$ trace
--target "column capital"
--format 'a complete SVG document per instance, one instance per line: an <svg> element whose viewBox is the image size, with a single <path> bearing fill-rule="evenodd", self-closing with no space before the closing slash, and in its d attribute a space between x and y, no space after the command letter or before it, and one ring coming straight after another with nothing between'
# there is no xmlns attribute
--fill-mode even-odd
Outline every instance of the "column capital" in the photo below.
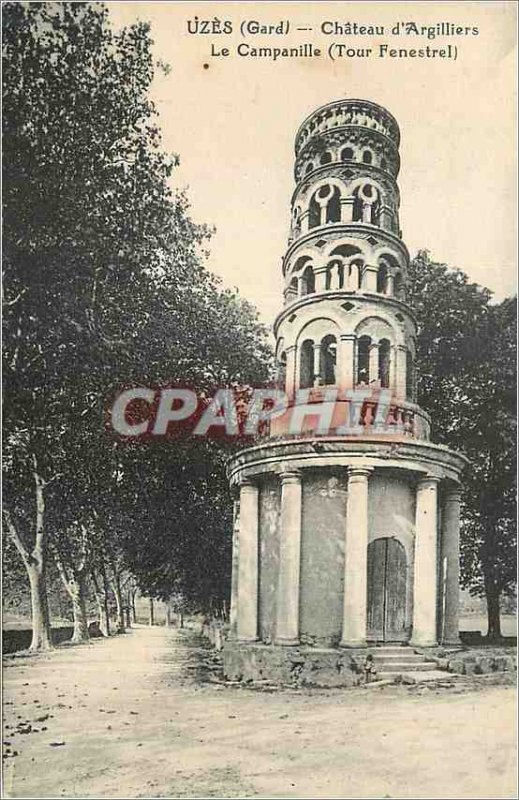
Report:
<svg viewBox="0 0 519 800"><path fill-rule="evenodd" d="M454 487L450 487L446 488L444 496L444 503L461 503L461 487L456 486Z"/></svg>
<svg viewBox="0 0 519 800"><path fill-rule="evenodd" d="M284 348L285 352L285 353L289 354L288 353L296 350L296 345L294 344L290 344L292 345L288 345Z"/></svg>
<svg viewBox="0 0 519 800"><path fill-rule="evenodd" d="M280 480L283 485L290 484L296 484L301 482L302 478L302 471L295 469L290 470L284 470L280 472Z"/></svg>
<svg viewBox="0 0 519 800"><path fill-rule="evenodd" d="M374 470L374 468L370 467L365 467L349 466L346 468L349 483L353 480L367 480Z"/></svg>
<svg viewBox="0 0 519 800"><path fill-rule="evenodd" d="M250 478L246 477L240 480L239 484L240 490L245 489L256 489L258 488L257 484Z"/></svg>
<svg viewBox="0 0 519 800"><path fill-rule="evenodd" d="M437 476L431 475L426 475L418 479L417 486L418 489L435 488L437 487L441 480L441 478Z"/></svg>

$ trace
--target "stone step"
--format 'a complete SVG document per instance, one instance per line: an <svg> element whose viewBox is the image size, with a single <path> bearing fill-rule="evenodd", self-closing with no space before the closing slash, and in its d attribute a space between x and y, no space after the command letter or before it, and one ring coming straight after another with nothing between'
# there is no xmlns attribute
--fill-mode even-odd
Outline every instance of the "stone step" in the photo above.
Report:
<svg viewBox="0 0 519 800"><path fill-rule="evenodd" d="M408 661L422 661L426 660L423 655L414 652L394 653L377 653L373 654L373 659L375 662L384 661L389 661L394 660L399 661L403 660Z"/></svg>
<svg viewBox="0 0 519 800"><path fill-rule="evenodd" d="M436 670L438 666L433 662L422 661L422 662L404 661L398 662L392 661L389 663L376 663L376 669L378 673L400 673L410 671L425 671Z"/></svg>

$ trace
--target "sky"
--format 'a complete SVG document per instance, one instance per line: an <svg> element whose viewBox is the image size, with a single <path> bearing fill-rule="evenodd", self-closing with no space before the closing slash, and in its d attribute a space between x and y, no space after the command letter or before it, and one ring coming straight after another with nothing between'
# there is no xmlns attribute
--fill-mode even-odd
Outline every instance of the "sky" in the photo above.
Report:
<svg viewBox="0 0 519 800"><path fill-rule="evenodd" d="M117 26L143 20L150 22L155 57L172 67L167 76L158 71L153 84L153 97L159 111L165 149L181 156L174 180L176 187L187 187L193 220L216 227L207 266L256 305L264 322L271 323L282 304L281 260L287 245L293 177L294 137L300 124L316 107L343 97L365 98L384 105L396 118L401 129L400 220L404 240L412 256L420 249L428 249L434 259L465 271L472 280L490 288L498 301L516 291L516 4L495 2L431 3L282 3L108 2L112 20ZM239 56L236 51L240 43L254 47L293 47L308 42L326 52L332 42L347 45L357 51L371 47L373 55L276 60ZM394 24L409 21L428 27L445 22L479 32L432 39L390 34ZM457 58L378 58L378 46L384 42L395 48L439 48L456 44ZM383 35L324 35L322 23L384 26ZM232 34L189 34L187 24L198 16L199 20L226 20L233 24ZM240 34L240 25L250 20L275 25L288 20L289 34ZM230 56L215 55L226 46Z"/></svg>

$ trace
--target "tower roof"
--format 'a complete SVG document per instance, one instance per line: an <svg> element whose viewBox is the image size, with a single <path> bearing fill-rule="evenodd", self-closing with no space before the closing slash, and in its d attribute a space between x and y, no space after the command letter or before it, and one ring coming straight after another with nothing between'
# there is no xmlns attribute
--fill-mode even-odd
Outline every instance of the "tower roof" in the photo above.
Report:
<svg viewBox="0 0 519 800"><path fill-rule="evenodd" d="M296 134L295 141L295 149L297 154L301 146L301 140L304 132L310 122L316 117L324 112L336 110L340 108L364 111L375 116L379 116L384 119L390 136L394 141L398 148L400 141L400 130L397 122L394 116L383 106L372 101L356 98L343 98L325 104L313 110L302 122Z"/></svg>

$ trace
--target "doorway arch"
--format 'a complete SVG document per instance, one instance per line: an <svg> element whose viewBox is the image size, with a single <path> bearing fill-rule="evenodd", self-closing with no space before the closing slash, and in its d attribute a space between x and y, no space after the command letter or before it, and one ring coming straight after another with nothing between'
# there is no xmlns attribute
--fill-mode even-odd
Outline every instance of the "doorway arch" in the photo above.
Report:
<svg viewBox="0 0 519 800"><path fill-rule="evenodd" d="M406 617L406 601L408 574L407 556L404 546L395 537L382 537L374 540L368 545L367 572L367 639L376 642L401 642L409 640L409 633Z"/></svg>

